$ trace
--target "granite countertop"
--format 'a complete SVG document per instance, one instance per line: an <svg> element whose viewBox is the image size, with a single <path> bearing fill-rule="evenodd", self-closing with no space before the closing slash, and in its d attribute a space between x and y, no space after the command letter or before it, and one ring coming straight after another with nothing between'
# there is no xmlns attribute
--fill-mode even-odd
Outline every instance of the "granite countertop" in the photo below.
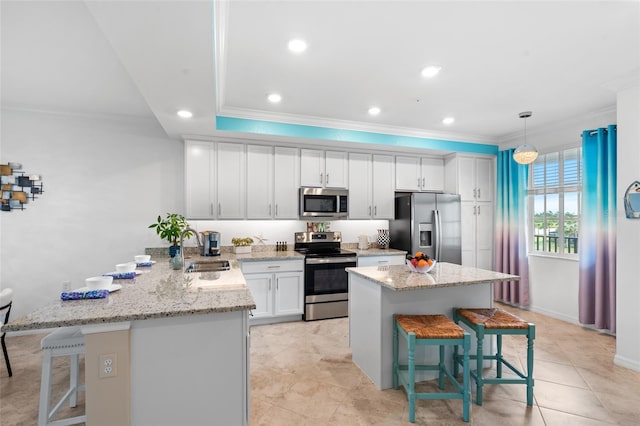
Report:
<svg viewBox="0 0 640 426"><path fill-rule="evenodd" d="M365 250L361 250L356 248L347 248L347 250L353 252L361 257L374 256L385 256L399 255L406 256L407 252L403 250L393 249L391 248L387 249L383 249L376 247L371 247Z"/></svg>
<svg viewBox="0 0 640 426"><path fill-rule="evenodd" d="M23 317L16 319L3 327L1 331L13 331L93 324L99 324L167 317L225 312L255 309L255 302L241 272L237 261L230 259L231 270L219 272L184 273L171 269L168 258L161 258L150 268L137 268L143 272L134 279L113 280L113 284L122 284L122 289L110 293L108 297L103 299L64 301L57 300Z"/></svg>
<svg viewBox="0 0 640 426"><path fill-rule="evenodd" d="M519 280L519 276L448 263L437 263L429 273L419 273L410 271L406 265L378 266L347 268L348 273L356 274L384 287L398 291L415 290L476 284L489 282Z"/></svg>

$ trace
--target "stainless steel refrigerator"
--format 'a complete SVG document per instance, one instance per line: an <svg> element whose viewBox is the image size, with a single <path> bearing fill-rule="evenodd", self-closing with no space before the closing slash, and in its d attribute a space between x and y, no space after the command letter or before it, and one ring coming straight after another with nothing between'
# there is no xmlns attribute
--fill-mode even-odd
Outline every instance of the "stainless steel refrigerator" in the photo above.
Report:
<svg viewBox="0 0 640 426"><path fill-rule="evenodd" d="M405 250L411 254L421 251L440 262L445 262L461 264L461 214L460 195L439 193L397 193L395 200L395 219L389 221L390 237L390 248Z"/></svg>

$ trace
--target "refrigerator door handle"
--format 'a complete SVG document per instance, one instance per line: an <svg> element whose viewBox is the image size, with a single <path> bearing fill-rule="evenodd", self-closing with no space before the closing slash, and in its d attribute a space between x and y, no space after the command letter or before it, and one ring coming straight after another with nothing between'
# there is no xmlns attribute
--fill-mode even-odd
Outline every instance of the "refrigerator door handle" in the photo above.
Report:
<svg viewBox="0 0 640 426"><path fill-rule="evenodd" d="M435 259L440 262L441 256L441 247L442 237L441 222L441 218L439 210L434 210L434 220L435 228L436 246L434 251Z"/></svg>

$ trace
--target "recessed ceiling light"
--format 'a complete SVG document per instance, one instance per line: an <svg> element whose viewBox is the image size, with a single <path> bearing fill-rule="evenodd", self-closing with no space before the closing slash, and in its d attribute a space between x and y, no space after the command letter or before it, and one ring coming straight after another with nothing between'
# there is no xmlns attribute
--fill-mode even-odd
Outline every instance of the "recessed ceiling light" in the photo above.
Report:
<svg viewBox="0 0 640 426"><path fill-rule="evenodd" d="M381 111L382 110L378 107L371 107L370 109L369 107L368 113L371 115L378 115Z"/></svg>
<svg viewBox="0 0 640 426"><path fill-rule="evenodd" d="M177 110L177 115L183 118L191 118L193 115L191 111L185 110L179 110L178 112Z"/></svg>
<svg viewBox="0 0 640 426"><path fill-rule="evenodd" d="M440 66L429 66L425 68L424 68L421 73L423 77L427 78L431 78L438 74L440 72L441 68Z"/></svg>
<svg viewBox="0 0 640 426"><path fill-rule="evenodd" d="M443 124L448 125L453 124L455 122L455 118L453 117L445 117L442 121Z"/></svg>
<svg viewBox="0 0 640 426"><path fill-rule="evenodd" d="M281 101L282 98L281 95L280 95L276 93L273 93L268 95L268 100L273 103L277 103Z"/></svg>
<svg viewBox="0 0 640 426"><path fill-rule="evenodd" d="M305 51L307 47L307 45L305 41L300 39L294 39L289 41L288 46L289 50L293 52L298 53Z"/></svg>

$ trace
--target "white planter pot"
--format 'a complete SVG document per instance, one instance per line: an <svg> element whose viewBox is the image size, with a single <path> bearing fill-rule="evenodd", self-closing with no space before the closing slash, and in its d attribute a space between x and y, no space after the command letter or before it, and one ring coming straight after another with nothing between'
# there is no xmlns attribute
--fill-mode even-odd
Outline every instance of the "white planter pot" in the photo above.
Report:
<svg viewBox="0 0 640 426"><path fill-rule="evenodd" d="M233 248L233 252L237 254L242 254L251 253L251 246L234 246Z"/></svg>

